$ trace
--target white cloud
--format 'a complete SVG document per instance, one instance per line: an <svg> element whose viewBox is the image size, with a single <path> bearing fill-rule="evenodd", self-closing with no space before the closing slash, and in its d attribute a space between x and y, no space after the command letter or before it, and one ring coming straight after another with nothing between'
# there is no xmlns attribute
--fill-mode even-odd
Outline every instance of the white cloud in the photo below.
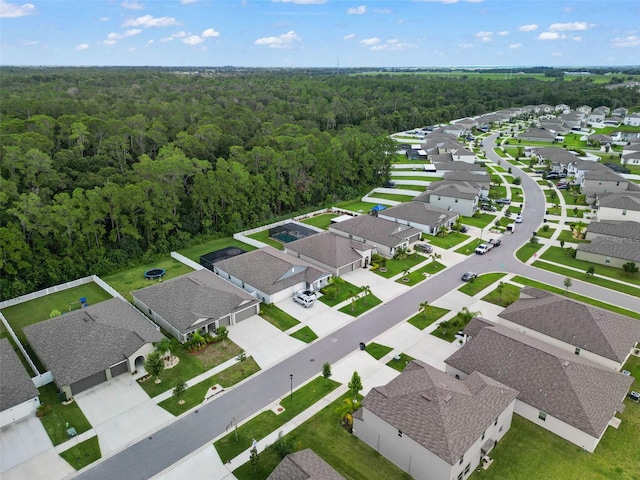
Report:
<svg viewBox="0 0 640 480"><path fill-rule="evenodd" d="M115 40L111 40L107 39L102 42L102 44L107 45L113 45L117 43L117 41Z"/></svg>
<svg viewBox="0 0 640 480"><path fill-rule="evenodd" d="M129 1L125 0L121 3L121 7L131 10L141 10L143 9L143 5L138 2L137 0Z"/></svg>
<svg viewBox="0 0 640 480"><path fill-rule="evenodd" d="M570 13L574 10L570 7L566 7L563 9L563 13Z"/></svg>
<svg viewBox="0 0 640 480"><path fill-rule="evenodd" d="M350 40L356 37L356 35L352 33L353 34L349 34L343 37L343 40L346 41Z"/></svg>
<svg viewBox="0 0 640 480"><path fill-rule="evenodd" d="M390 14L391 12L392 11L388 8L376 8L378 9L373 9L374 14L375 13L382 14Z"/></svg>
<svg viewBox="0 0 640 480"><path fill-rule="evenodd" d="M415 47L412 44L399 41L398 39L392 38L387 41L386 43L382 44L376 44L369 49L372 51L400 51Z"/></svg>
<svg viewBox="0 0 640 480"><path fill-rule="evenodd" d="M150 45L154 43L154 39L149 39L151 40L148 40L147 44Z"/></svg>
<svg viewBox="0 0 640 480"><path fill-rule="evenodd" d="M301 38L292 30L285 34L277 36L265 37L257 39L254 43L256 45L266 45L271 48L286 49L292 48L294 42L300 42Z"/></svg>
<svg viewBox="0 0 640 480"><path fill-rule="evenodd" d="M109 21L109 17L101 17L100 19L99 17L99 22L104 22Z"/></svg>
<svg viewBox="0 0 640 480"><path fill-rule="evenodd" d="M558 40L565 39L567 35L561 34L557 32L547 32L549 31L539 34L537 38L540 40L548 41L551 40Z"/></svg>
<svg viewBox="0 0 640 480"><path fill-rule="evenodd" d="M376 37L371 37L373 38L364 39L359 42L361 46L372 46L380 43L381 42L380 38Z"/></svg>
<svg viewBox="0 0 640 480"><path fill-rule="evenodd" d="M556 57L562 57L563 55L563 53L561 52L553 52L552 51L551 56Z"/></svg>
<svg viewBox="0 0 640 480"><path fill-rule="evenodd" d="M138 35L143 31L140 29L131 29L121 33L117 33L115 32L109 33L106 40L101 43L107 45L111 45L115 44L119 40L128 37Z"/></svg>
<svg viewBox="0 0 640 480"><path fill-rule="evenodd" d="M475 34L475 36L479 41L484 42L491 42L493 39L493 32L487 31L480 31Z"/></svg>
<svg viewBox="0 0 640 480"><path fill-rule="evenodd" d="M150 15L145 15L140 17L133 19L126 20L122 25L126 27L131 26L141 26L145 28L156 27L164 27L171 26L179 24L174 17L158 17L156 18Z"/></svg>
<svg viewBox="0 0 640 480"><path fill-rule="evenodd" d="M633 47L640 47L640 36L631 35L630 36L614 38L611 42L612 46L620 48Z"/></svg>
<svg viewBox="0 0 640 480"><path fill-rule="evenodd" d="M509 47L511 49L517 49L522 47L522 43L513 43L515 44L510 44Z"/></svg>
<svg viewBox="0 0 640 480"><path fill-rule="evenodd" d="M27 3L20 5L7 2L3 0L0 0L0 18L15 18L30 15L35 13L35 5Z"/></svg>
<svg viewBox="0 0 640 480"><path fill-rule="evenodd" d="M173 40L174 39L179 39L187 37L191 35L192 34L182 31L171 34L169 37L160 38L162 39L158 40L163 43L165 43Z"/></svg>
<svg viewBox="0 0 640 480"><path fill-rule="evenodd" d="M496 33L501 36L505 36L509 35L510 32L506 30L502 31Z"/></svg>
<svg viewBox="0 0 640 480"><path fill-rule="evenodd" d="M202 37L207 38L215 37L219 37L220 36L220 32L217 31L212 28L209 28L202 32Z"/></svg>
<svg viewBox="0 0 640 480"><path fill-rule="evenodd" d="M575 22L571 23L555 23L550 26L548 30L553 32L566 31L581 31L585 30L589 27L586 22Z"/></svg>
<svg viewBox="0 0 640 480"><path fill-rule="evenodd" d="M187 37L182 39L182 42L189 45L197 45L203 42L204 42L204 38L201 37L197 35L191 35Z"/></svg>
<svg viewBox="0 0 640 480"><path fill-rule="evenodd" d="M89 48L89 44L85 43L81 44L80 44L75 47L75 50L80 51L86 50Z"/></svg>
<svg viewBox="0 0 640 480"><path fill-rule="evenodd" d="M361 6L349 8L347 10L347 14L354 15L362 15L366 13L367 8L365 5L361 5Z"/></svg>
<svg viewBox="0 0 640 480"><path fill-rule="evenodd" d="M195 3L199 0L180 0L180 2L182 5L186 5Z"/></svg>
<svg viewBox="0 0 640 480"><path fill-rule="evenodd" d="M284 3L303 4L322 4L326 3L327 0L272 0L272 2L277 3Z"/></svg>
<svg viewBox="0 0 640 480"><path fill-rule="evenodd" d="M464 44L459 44L459 47L465 49L471 48L475 48L475 46L474 44L466 43L462 43Z"/></svg>
<svg viewBox="0 0 640 480"><path fill-rule="evenodd" d="M572 37L572 41L573 40L577 42L580 42L584 39L580 36L576 36Z"/></svg>
<svg viewBox="0 0 640 480"><path fill-rule="evenodd" d="M457 2L461 0L418 0L427 3L435 3L452 4L459 3ZM485 0L462 0L468 3L480 3Z"/></svg>
<svg viewBox="0 0 640 480"><path fill-rule="evenodd" d="M518 30L525 32L527 32L534 31L538 29L538 25L536 24L526 24L528 25L523 25L518 28Z"/></svg>
<svg viewBox="0 0 640 480"><path fill-rule="evenodd" d="M132 52L136 50L136 49L135 47L131 47L127 50L130 52Z"/></svg>

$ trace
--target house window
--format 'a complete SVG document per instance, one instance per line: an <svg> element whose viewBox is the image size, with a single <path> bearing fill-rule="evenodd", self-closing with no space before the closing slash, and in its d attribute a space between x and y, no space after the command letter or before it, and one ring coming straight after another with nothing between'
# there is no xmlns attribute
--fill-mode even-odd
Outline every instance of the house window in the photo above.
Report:
<svg viewBox="0 0 640 480"><path fill-rule="evenodd" d="M464 475L467 475L469 473L470 469L470 463L466 465L464 471Z"/></svg>
<svg viewBox="0 0 640 480"><path fill-rule="evenodd" d="M620 184L620 183L618 180L616 183L616 186L619 186Z"/></svg>
<svg viewBox="0 0 640 480"><path fill-rule="evenodd" d="M499 432L502 432L503 431L503 427L502 425L499 429Z"/></svg>
<svg viewBox="0 0 640 480"><path fill-rule="evenodd" d="M459 461L459 465L463 465L462 464L464 460L464 455L460 457Z"/></svg>
<svg viewBox="0 0 640 480"><path fill-rule="evenodd" d="M401 430L398 430L398 434L397 432L398 437L402 438L403 434Z"/></svg>
<svg viewBox="0 0 640 480"><path fill-rule="evenodd" d="M487 432L483 432L481 438L481 440L484 440L486 433Z"/></svg>
<svg viewBox="0 0 640 480"><path fill-rule="evenodd" d="M462 480L463 478L463 474L464 476L463 472L460 472L460 473L457 478L457 480Z"/></svg>
<svg viewBox="0 0 640 480"><path fill-rule="evenodd" d="M625 209L622 210L622 215L626 215L627 214L627 210Z"/></svg>
<svg viewBox="0 0 640 480"><path fill-rule="evenodd" d="M351 234L349 234L349 239L352 239L353 237L353 235Z"/></svg>
<svg viewBox="0 0 640 480"><path fill-rule="evenodd" d="M547 414L545 412L541 411L539 411L539 413L538 418L543 421L546 421Z"/></svg>
<svg viewBox="0 0 640 480"><path fill-rule="evenodd" d="M494 422L494 426L497 426L498 420L498 418L496 418Z"/></svg>
<svg viewBox="0 0 640 480"><path fill-rule="evenodd" d="M610 257L606 257L605 259L605 263L609 263L611 262L611 258Z"/></svg>
<svg viewBox="0 0 640 480"><path fill-rule="evenodd" d="M152 315L152 311L149 307L148 311L149 315Z"/></svg>
<svg viewBox="0 0 640 480"><path fill-rule="evenodd" d="M576 346L575 351L574 353L577 355L581 355L580 354L581 349L578 347L577 348Z"/></svg>

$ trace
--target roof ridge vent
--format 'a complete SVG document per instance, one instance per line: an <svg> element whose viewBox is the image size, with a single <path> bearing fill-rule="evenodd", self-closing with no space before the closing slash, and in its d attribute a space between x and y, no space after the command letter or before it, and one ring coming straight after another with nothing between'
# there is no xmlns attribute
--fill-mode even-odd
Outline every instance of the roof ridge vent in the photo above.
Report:
<svg viewBox="0 0 640 480"><path fill-rule="evenodd" d="M561 364L565 367L568 367L569 365L569 361L565 361Z"/></svg>
<svg viewBox="0 0 640 480"><path fill-rule="evenodd" d="M447 402L451 400L452 399L452 395L453 394L449 393L444 397L444 401Z"/></svg>
<svg viewBox="0 0 640 480"><path fill-rule="evenodd" d="M428 393L424 392L422 394L421 392L421 397L426 400L430 402L431 400L432 402L432 398Z"/></svg>

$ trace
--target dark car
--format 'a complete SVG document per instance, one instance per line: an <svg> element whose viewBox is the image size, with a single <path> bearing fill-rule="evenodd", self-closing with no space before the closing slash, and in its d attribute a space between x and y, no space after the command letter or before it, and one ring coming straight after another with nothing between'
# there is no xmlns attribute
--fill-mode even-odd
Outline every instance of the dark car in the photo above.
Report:
<svg viewBox="0 0 640 480"><path fill-rule="evenodd" d="M546 177L548 179L559 179L560 177L559 173L557 172L549 172Z"/></svg>
<svg viewBox="0 0 640 480"><path fill-rule="evenodd" d="M464 233L468 232L469 228L469 227L465 225L462 225L461 224L459 232Z"/></svg>
<svg viewBox="0 0 640 480"><path fill-rule="evenodd" d="M501 240L499 239L490 239L489 242L491 244L495 247L499 247L501 244Z"/></svg>
<svg viewBox="0 0 640 480"><path fill-rule="evenodd" d="M424 243L419 243L414 246L415 250L419 250L425 253L431 253L433 252L433 248L432 245Z"/></svg>
<svg viewBox="0 0 640 480"><path fill-rule="evenodd" d="M509 205L511 204L511 200L507 198L503 198L496 200L495 203L502 205Z"/></svg>
<svg viewBox="0 0 640 480"><path fill-rule="evenodd" d="M472 272L467 272L463 274L461 278L462 281L468 282L476 278L477 278L477 274Z"/></svg>
<svg viewBox="0 0 640 480"><path fill-rule="evenodd" d="M481 204L480 207L481 210L492 212L496 212L497 210L498 209L494 206L489 204Z"/></svg>
<svg viewBox="0 0 640 480"><path fill-rule="evenodd" d="M542 175L546 173L546 170L535 170L534 172L535 174L539 174Z"/></svg>

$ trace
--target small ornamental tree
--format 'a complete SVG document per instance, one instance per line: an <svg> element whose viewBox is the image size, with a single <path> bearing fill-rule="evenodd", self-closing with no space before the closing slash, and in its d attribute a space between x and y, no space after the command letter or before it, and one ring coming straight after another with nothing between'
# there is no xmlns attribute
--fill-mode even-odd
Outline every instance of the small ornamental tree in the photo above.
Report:
<svg viewBox="0 0 640 480"><path fill-rule="evenodd" d="M348 384L348 388L350 389L354 397L353 403L357 403L357 396L359 392L363 389L362 380L357 371L354 371L351 380Z"/></svg>
<svg viewBox="0 0 640 480"><path fill-rule="evenodd" d="M324 376L325 381L325 385L327 384L328 380L332 375L331 366L328 361L323 364L322 373L323 378Z"/></svg>
<svg viewBox="0 0 640 480"><path fill-rule="evenodd" d="M623 263L622 267L624 271L628 276L632 276L638 273L639 269L635 262L628 262L624 264Z"/></svg>
<svg viewBox="0 0 640 480"><path fill-rule="evenodd" d="M566 289L567 294L569 289L572 285L572 281L570 277L566 277L563 283Z"/></svg>
<svg viewBox="0 0 640 480"><path fill-rule="evenodd" d="M180 379L177 383L172 392L173 396L177 399L179 404L181 405L185 403L185 402L182 398L187 388L187 384L184 380Z"/></svg>
<svg viewBox="0 0 640 480"><path fill-rule="evenodd" d="M155 383L159 383L162 381L158 378L164 369L164 361L159 351L154 349L147 357L144 363L145 369L149 375L155 377Z"/></svg>

